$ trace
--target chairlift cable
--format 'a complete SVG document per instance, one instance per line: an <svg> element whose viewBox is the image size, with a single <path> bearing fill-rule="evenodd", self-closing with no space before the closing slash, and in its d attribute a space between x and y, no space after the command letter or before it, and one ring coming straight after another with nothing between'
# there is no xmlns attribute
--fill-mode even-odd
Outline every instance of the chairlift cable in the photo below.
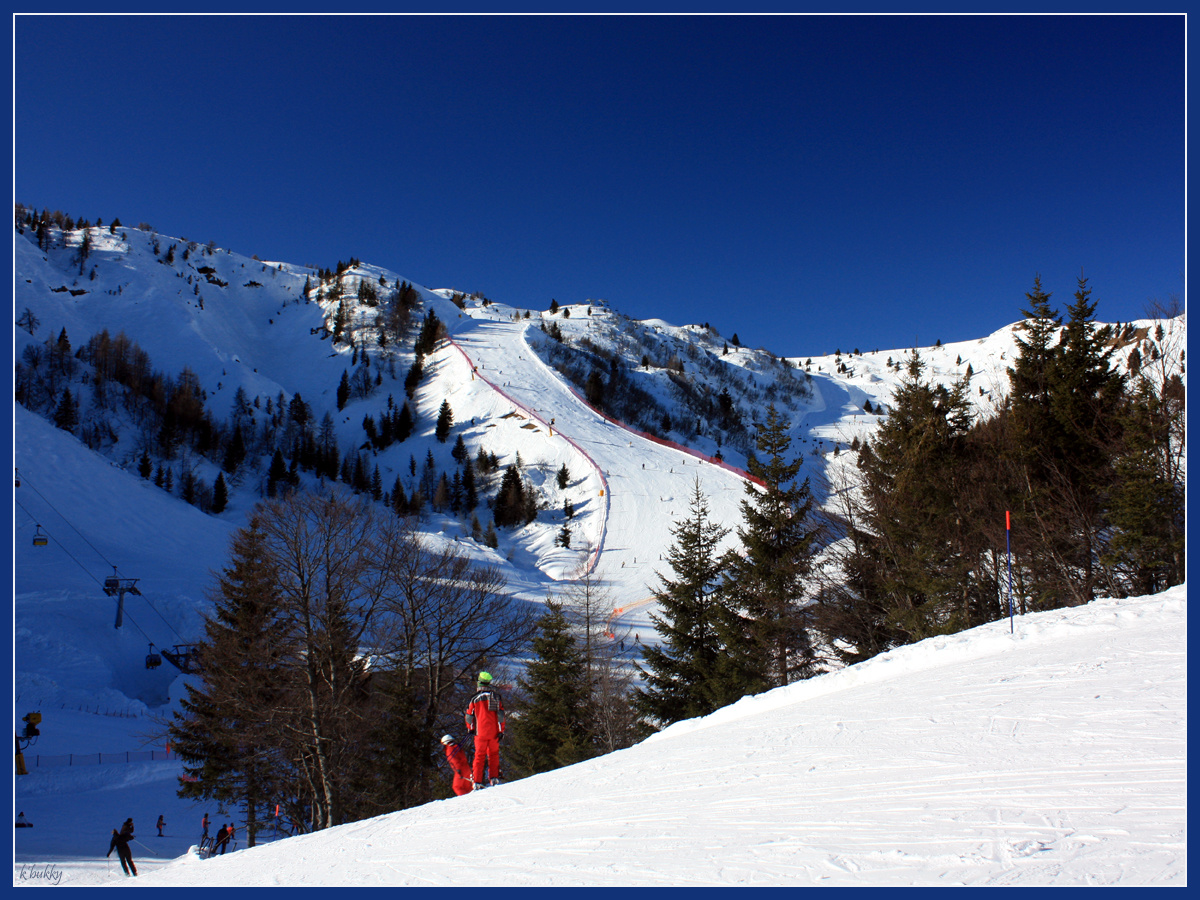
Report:
<svg viewBox="0 0 1200 900"><path fill-rule="evenodd" d="M72 524L68 518L64 515L31 483L27 476L23 476L22 483L28 485L78 536L102 558L107 565L116 568L86 537Z"/></svg>
<svg viewBox="0 0 1200 900"><path fill-rule="evenodd" d="M99 585L103 588L103 582L96 578L94 574L71 553L61 541L56 541L56 546L69 556L81 569ZM15 500L16 505L22 509L32 520L37 521L20 502L19 500ZM39 525L46 532L47 536L53 537L46 528Z"/></svg>
<svg viewBox="0 0 1200 900"><path fill-rule="evenodd" d="M56 540L55 545L70 558L94 581L103 588L104 582L99 579L76 557L75 557L61 540ZM185 639L174 628L169 621L165 619L144 594L140 594L146 601L147 605L154 611L178 640L180 644L186 643ZM103 558L103 555L75 528L65 516L51 505L51 507L72 529L77 534ZM152 642L146 632L140 628L132 618L127 609L124 612L125 618L145 637L148 642ZM24 507L19 500L14 499L14 503L29 517L31 521L37 521L35 517ZM53 537L48 530L39 524L38 528L42 528L48 537ZM45 499L35 488L34 491ZM113 565L114 572L117 571L117 567ZM28 478L24 478L24 483L28 482ZM50 501L46 501L49 506Z"/></svg>

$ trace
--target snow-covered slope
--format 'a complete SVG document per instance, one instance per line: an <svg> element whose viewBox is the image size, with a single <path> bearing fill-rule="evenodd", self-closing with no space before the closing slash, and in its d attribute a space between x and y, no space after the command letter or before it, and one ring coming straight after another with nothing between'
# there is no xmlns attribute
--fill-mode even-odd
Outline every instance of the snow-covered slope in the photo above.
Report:
<svg viewBox="0 0 1200 900"><path fill-rule="evenodd" d="M603 304L576 304L553 316L417 287L424 310L435 310L451 336L426 359L427 376L416 391L419 431L406 442L369 455L387 487L398 477L411 490L411 464L431 453L438 468L451 469L450 446L433 440L438 405L448 400L467 447L499 453L502 466L519 458L545 506L534 524L502 532L496 550L473 541L462 518L429 514L424 527L503 571L515 596L537 603L561 590L590 565L625 624L643 642L655 640L647 598L697 478L715 519L737 526L745 455L734 434L694 418L679 392L710 399L725 388L746 421L772 401L791 419L793 439L819 495L853 466L852 439L869 435L881 417L865 410L890 404L905 350L782 360L726 341L704 326L630 321ZM1001 884L1011 871L1032 873L1041 853L1022 858L1012 842L966 851L939 833L968 825L972 841L1014 817L981 793L963 813L931 812L928 854L915 847L891 869L863 848L898 821L876 808L860 833L835 816L795 807L818 783L777 780L779 768L846 742L839 731L811 731L811 741L770 730L780 712L755 706L800 703L804 723L839 717L852 732L860 697L848 680L897 671L877 661L803 686L829 698L790 691L744 702L624 754L448 805L402 814L409 823L445 816L442 846L459 847L462 815L479 816L503 835L502 809L541 810L522 826L536 837L520 875L531 883L707 883L818 880L818 872L849 883L982 881ZM213 573L226 563L228 540L263 491L262 468L235 481L228 510L208 515L138 476L136 428L118 412L90 409L91 384L78 374L65 383L82 398L81 413L111 420L115 437L95 450L22 407L14 408L14 460L22 485L14 489L14 727L28 710L43 712L42 736L30 753L65 758L163 748L156 717L167 713L184 677L168 665L146 670L146 651L196 640ZM77 232L48 252L17 234L14 317L29 311L39 325L14 330L17 359L66 333L75 350L100 331L123 332L148 353L152 367L175 377L186 366L196 374L214 416L228 416L237 389L263 405L302 395L318 420L329 411L342 449L364 444L363 416L378 413L389 393L401 401L410 353L363 340L382 382L374 396L336 407L336 387L354 352L327 339L329 306L302 296L315 269L257 260L132 228L94 231L92 252L80 273ZM36 767L18 783L18 802L39 826L18 836L17 860L68 865L76 884L97 878L109 828L135 813L143 835L160 812L179 826L152 851L168 859L186 853L202 810L174 797L175 762ZM554 345L542 326L624 358L634 379L676 422L661 435L695 452L643 437L595 414L545 361ZM999 401L1015 347L1012 327L975 342L920 349L934 378L952 380L972 366L972 399L982 410ZM1043 831L1059 840L1056 866L1021 877L1079 883L1120 828L1145 838L1145 824L1103 826L1075 813L1070 798ZM937 723L946 741L979 738L980 759L997 751L993 729L981 736L976 719L907 708L891 740L900 748ZM488 880L479 871L429 851L430 870L406 856L397 870L381 858L368 879ZM320 849L316 858L286 856L260 870L289 883L311 869L320 883L352 883L339 851ZM1186 878L1169 836L1144 842L1169 859L1160 869L1138 861L1115 881L1152 882ZM1135 605L1138 629L1160 614L1182 642L1186 618L1183 590ZM1168 633L1131 639L1147 667L1176 664ZM578 812L582 822L611 822L599 837L551 825L583 795L598 805ZM112 574L136 579L140 594L125 597L123 628L113 628L116 601L100 588ZM1185 726L1184 713L1168 711L1162 755L1170 769ZM397 284L401 276L373 265L351 268L347 281ZM1028 789L1034 800L1087 752L1053 757L1059 768ZM834 857L841 836L864 840L841 875ZM557 545L564 499L575 505L570 549ZM1130 711L1153 706L1152 687L1172 675L1152 674ZM855 778L838 776L823 787L832 798L855 790ZM1112 778L1117 790L1151 790L1121 768ZM715 819L726 829L715 838L681 824ZM355 304L351 320L368 336L373 309ZM218 470L214 462L195 456L187 461L211 483ZM1007 640L991 625L979 638L992 652ZM716 846L731 846L740 861L716 868ZM956 637L935 653L927 646L925 659L945 660L960 644ZM886 756L888 737L853 739ZM941 790L931 787L914 808L936 808ZM654 841L673 832L692 856ZM1076 724L1062 718L1058 740L1070 745ZM413 826L378 841L406 846ZM1186 339L1183 317L1167 323L1176 341ZM1123 623L1118 603L1096 628ZM1013 726L1006 737L1017 750L1028 732ZM793 868L776 852L803 848ZM329 848L316 835L288 845ZM565 464L572 477L563 491L554 475ZM1065 675L1049 682L1076 691L1077 681ZM1032 632L1009 649L1034 647ZM773 757L782 741L796 756Z"/></svg>
<svg viewBox="0 0 1200 900"><path fill-rule="evenodd" d="M1186 782L1186 590L1022 617L1011 635L1006 621L896 650L858 666L743 700L702 719L683 722L628 750L488 790L207 860L184 851L197 837L202 808L166 808L169 770L158 787L138 781L155 762L136 771L112 765L114 782L103 792L83 778L101 768L48 770L20 780L17 802L36 827L18 832L14 884L41 870L72 886L121 882L120 869L103 858L108 824L133 816L139 828L139 884L163 887L354 885L368 886L1027 885L1185 885L1187 881ZM172 838L158 840L150 825L165 808Z"/></svg>

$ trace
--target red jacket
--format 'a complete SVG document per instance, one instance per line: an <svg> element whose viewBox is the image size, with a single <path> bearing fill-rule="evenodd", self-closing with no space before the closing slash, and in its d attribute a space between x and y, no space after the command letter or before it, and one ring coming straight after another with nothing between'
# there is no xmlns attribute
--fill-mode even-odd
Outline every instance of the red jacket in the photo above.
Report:
<svg viewBox="0 0 1200 900"><path fill-rule="evenodd" d="M505 714L500 694L487 687L478 691L468 705L465 715L466 730L480 738L490 739L505 732Z"/></svg>
<svg viewBox="0 0 1200 900"><path fill-rule="evenodd" d="M469 781L471 780L471 768L464 750L454 742L445 746L446 757L449 765L454 775Z"/></svg>

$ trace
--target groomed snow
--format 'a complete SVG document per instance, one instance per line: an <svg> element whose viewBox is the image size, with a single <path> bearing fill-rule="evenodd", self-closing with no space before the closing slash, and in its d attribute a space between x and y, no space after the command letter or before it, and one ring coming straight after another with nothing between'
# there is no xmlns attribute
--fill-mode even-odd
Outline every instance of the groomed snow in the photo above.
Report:
<svg viewBox="0 0 1200 900"><path fill-rule="evenodd" d="M681 723L626 751L484 791L204 861L186 851L176 859L154 859L152 786L123 783L76 795L55 788L60 770L20 781L17 804L32 808L39 795L54 794L33 829L18 831L14 884L44 883L21 873L56 872L62 884L119 884L127 879L102 854L108 843L93 807L103 797L112 824L136 816L141 886L327 886L1068 885L1186 885L1186 586L1157 595L1019 617L1012 635L1007 620L894 651L858 666L744 700L704 718ZM73 843L70 859L51 857Z"/></svg>

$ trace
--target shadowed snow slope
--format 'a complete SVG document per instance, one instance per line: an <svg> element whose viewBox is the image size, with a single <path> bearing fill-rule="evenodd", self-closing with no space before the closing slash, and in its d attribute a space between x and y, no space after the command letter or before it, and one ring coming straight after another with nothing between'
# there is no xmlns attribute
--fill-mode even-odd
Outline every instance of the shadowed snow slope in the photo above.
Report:
<svg viewBox="0 0 1200 900"><path fill-rule="evenodd" d="M303 885L989 885L1186 884L1186 585L1157 595L1020 617L1013 635L1006 621L909 646L848 669L743 700L707 717L678 724L629 750L496 788L208 860L186 854L171 862L144 861L139 886ZM109 883L117 879L101 858L63 863L70 884Z"/></svg>

